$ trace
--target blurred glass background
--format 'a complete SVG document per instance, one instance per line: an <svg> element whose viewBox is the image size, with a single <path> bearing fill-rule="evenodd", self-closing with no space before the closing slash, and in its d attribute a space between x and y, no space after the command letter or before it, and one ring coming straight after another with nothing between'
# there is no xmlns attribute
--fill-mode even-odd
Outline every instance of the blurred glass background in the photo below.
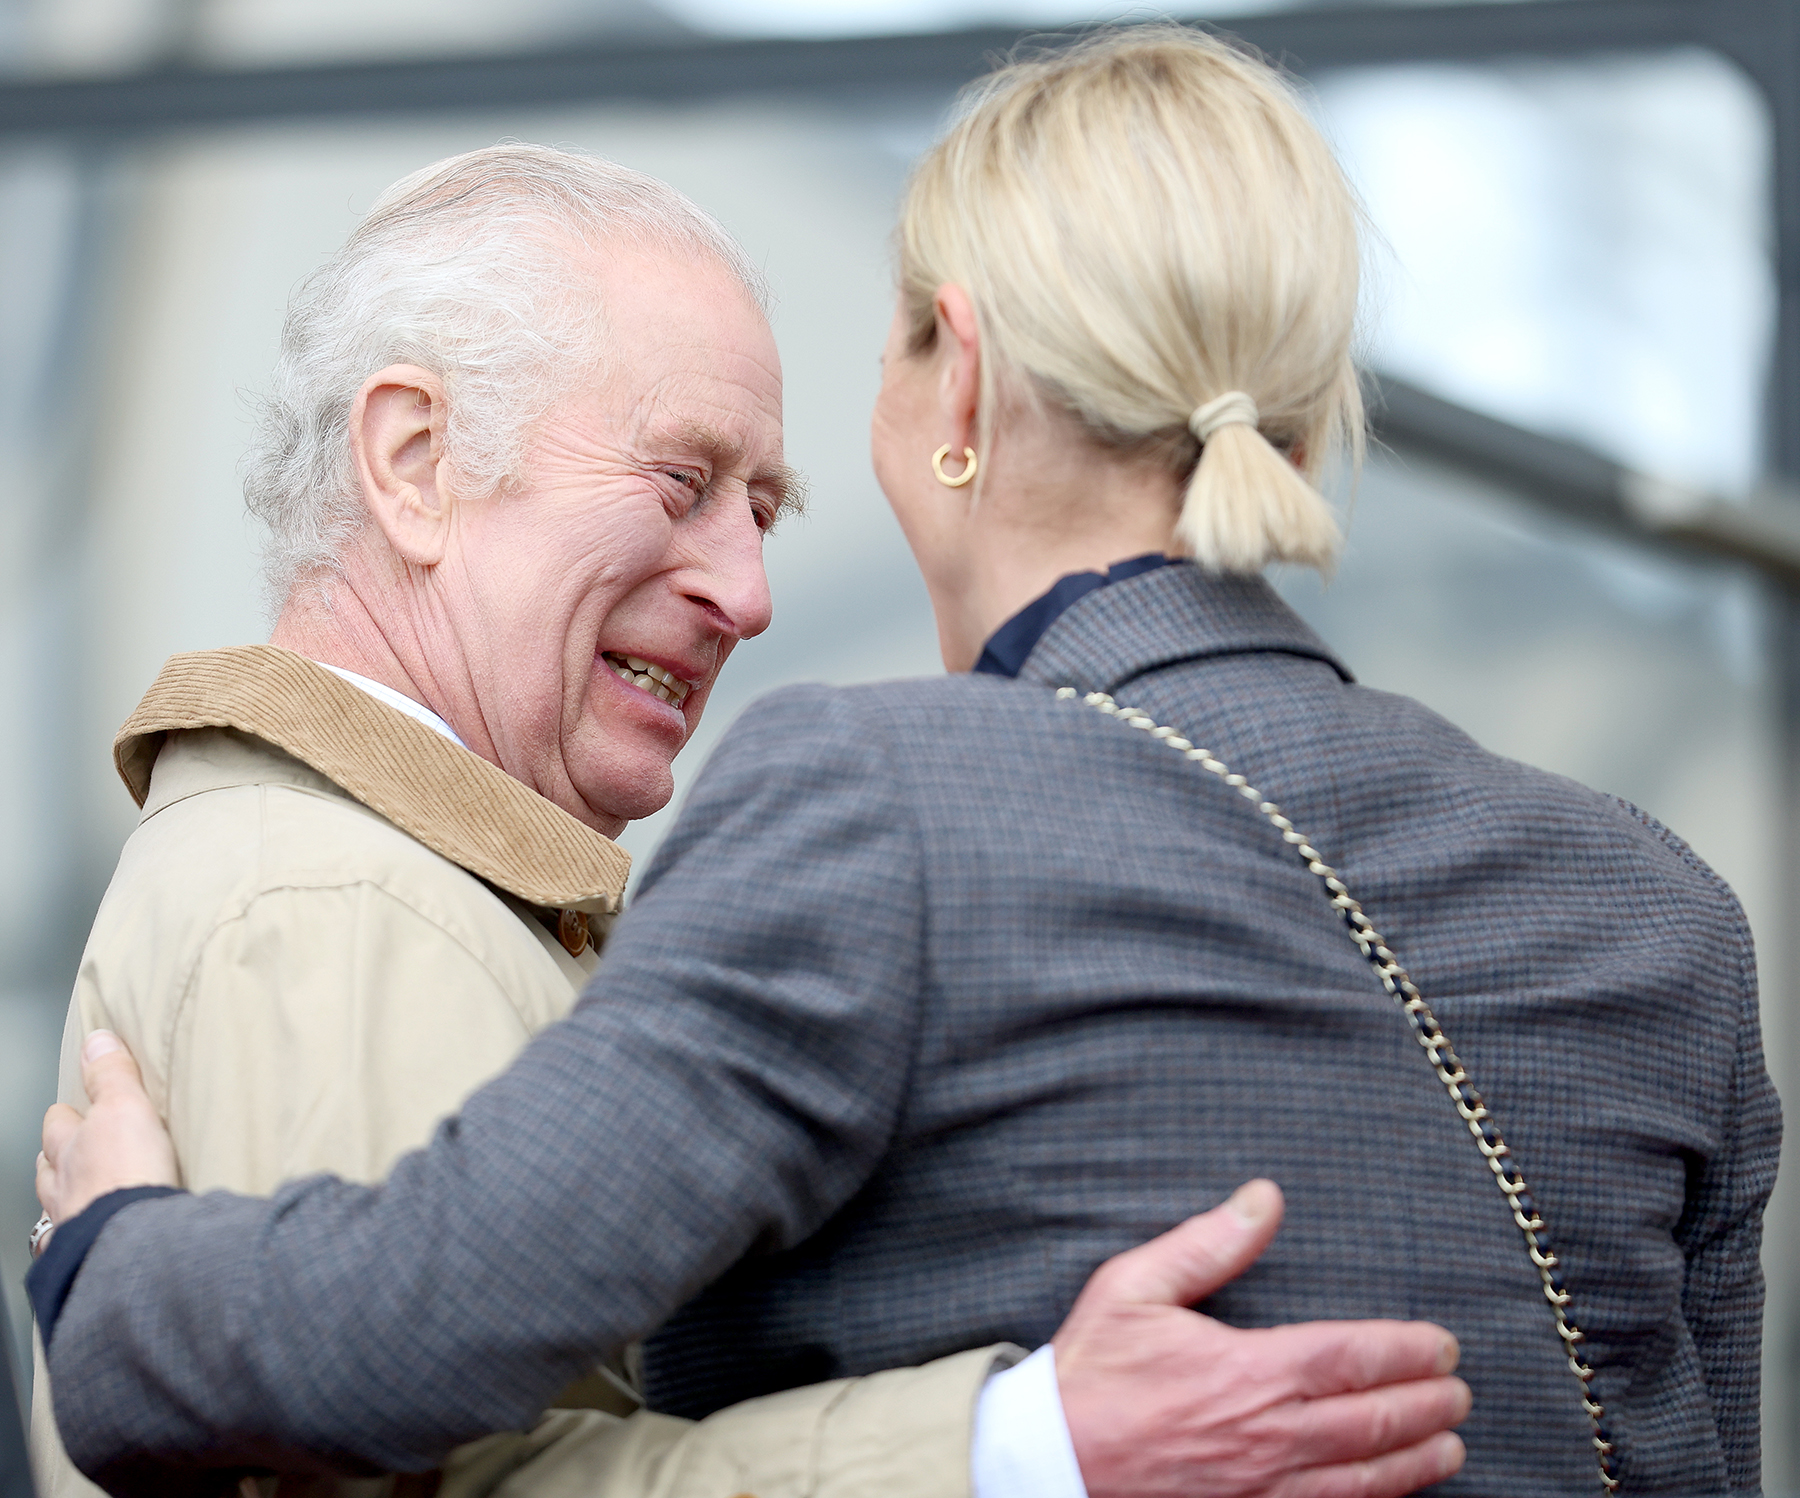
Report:
<svg viewBox="0 0 1800 1498"><path fill-rule="evenodd" d="M169 653L264 638L255 528L244 515L237 467L288 294L390 181L433 159L505 138L578 145L667 179L719 216L771 276L786 372L789 454L813 479L814 510L769 543L776 624L735 656L682 776L749 698L799 680L849 681L939 670L928 602L868 469L865 429L891 297L887 231L907 165L938 128L956 87L1026 28L1146 16L1146 8L1029 0L395 0L0 0L0 688L15 728L0 741L0 1268L19 1345L32 1160L81 941L135 813L110 764L110 738ZM1800 1069L1792 898L1778 852L1793 834L1800 564L1799 438L1779 276L1800 259L1779 158L1794 175L1800 34L1788 0L1524 0L1435 6L1215 6L1205 14L1295 66L1366 200L1371 221L1366 358L1380 378L1379 444L1352 495L1349 551L1335 581L1278 580L1365 682L1418 696L1492 747L1637 801L1685 836L1740 891L1761 947L1770 1062L1785 1093ZM1794 1437L1799 1225L1784 1189L1769 1217L1765 1441L1771 1492L1800 1491ZM626 835L640 857L666 826L666 812Z"/></svg>

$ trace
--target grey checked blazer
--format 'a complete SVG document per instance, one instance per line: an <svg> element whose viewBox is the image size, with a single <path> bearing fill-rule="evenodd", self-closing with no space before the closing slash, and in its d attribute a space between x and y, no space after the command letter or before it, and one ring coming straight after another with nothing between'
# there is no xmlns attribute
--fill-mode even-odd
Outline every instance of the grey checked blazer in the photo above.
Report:
<svg viewBox="0 0 1800 1498"><path fill-rule="evenodd" d="M582 1004L377 1190L320 1178L287 1186L275 1201L177 1197L128 1207L99 1236L49 1350L64 1433L76 1461L130 1491L166 1491L180 1463L294 1465L302 1449L344 1466L419 1467L482 1431L519 1425L596 1354L668 1322L646 1354L652 1405L694 1415L747 1395L995 1340L1045 1341L1096 1263L1267 1174L1287 1190L1288 1221L1268 1254L1207 1307L1237 1325L1347 1316L1431 1317L1459 1335L1474 1396L1467 1470L1443 1491L1516 1497L1597 1491L1585 1422L1522 1243L1470 1138L1315 881L1253 808L1195 765L1051 689L1106 689L1207 746L1275 800L1338 868L1431 1000L1531 1180L1564 1260L1631 1495L1758 1492L1759 1236L1776 1162L1780 1113L1761 1058L1751 937L1732 893L1674 836L1621 802L1487 752L1415 702L1360 687L1260 580L1225 580L1169 567L1089 594L1051 626L1017 681L975 676L779 693L745 715L700 777Z"/></svg>

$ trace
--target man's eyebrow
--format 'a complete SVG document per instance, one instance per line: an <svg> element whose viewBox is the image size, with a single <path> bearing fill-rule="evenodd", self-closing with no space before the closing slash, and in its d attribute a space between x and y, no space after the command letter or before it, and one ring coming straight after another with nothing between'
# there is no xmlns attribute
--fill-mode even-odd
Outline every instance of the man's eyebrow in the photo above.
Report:
<svg viewBox="0 0 1800 1498"><path fill-rule="evenodd" d="M776 501L776 518L805 513L807 498L807 483L800 471L785 463L779 462L763 466L750 476L749 485L773 494ZM718 466L740 466L745 456L742 444L714 428L704 424L683 424L665 433L668 438L679 445L707 456Z"/></svg>
<svg viewBox="0 0 1800 1498"><path fill-rule="evenodd" d="M784 463L779 463L760 471L751 481L765 487L774 493L777 501L776 520L788 515L800 515L806 512L808 497L808 487L804 475L798 470Z"/></svg>
<svg viewBox="0 0 1800 1498"><path fill-rule="evenodd" d="M741 444L710 425L698 423L680 422L656 430L656 438L663 443L705 456L719 466L737 466L743 462L744 450Z"/></svg>

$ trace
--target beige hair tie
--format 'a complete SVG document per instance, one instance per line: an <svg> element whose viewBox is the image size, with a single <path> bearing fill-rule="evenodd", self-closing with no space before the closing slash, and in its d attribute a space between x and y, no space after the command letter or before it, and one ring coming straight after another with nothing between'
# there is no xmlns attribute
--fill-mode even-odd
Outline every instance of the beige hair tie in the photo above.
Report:
<svg viewBox="0 0 1800 1498"><path fill-rule="evenodd" d="M1254 428L1258 425L1259 413L1255 402L1246 392L1230 391L1198 407L1188 419L1188 428L1203 445L1220 428L1233 424L1244 424Z"/></svg>

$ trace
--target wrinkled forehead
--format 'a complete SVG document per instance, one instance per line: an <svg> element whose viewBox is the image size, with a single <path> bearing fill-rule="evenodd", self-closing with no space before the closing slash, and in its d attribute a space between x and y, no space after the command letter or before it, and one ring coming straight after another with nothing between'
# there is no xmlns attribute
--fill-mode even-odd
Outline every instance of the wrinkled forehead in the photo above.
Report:
<svg viewBox="0 0 1800 1498"><path fill-rule="evenodd" d="M729 265L709 251L676 241L656 242L634 238L613 238L601 244L580 246L572 257L576 278L593 289L604 324L621 332L655 322L678 327L717 321L722 337L762 339L773 352L774 337L759 292L745 285Z"/></svg>
<svg viewBox="0 0 1800 1498"><path fill-rule="evenodd" d="M747 448L780 442L782 377L779 354L769 321L751 291L716 257L678 247L625 246L595 259L594 276L603 332L603 370L609 381L637 394L644 419L708 428Z"/></svg>
<svg viewBox="0 0 1800 1498"><path fill-rule="evenodd" d="M783 460L782 371L773 332L756 296L717 258L680 249L631 246L621 252L587 254L577 290L594 298L600 340L592 370L564 396L550 425L581 450L614 454L634 466L650 467L680 463L702 466L711 477L727 476L766 494L784 511L799 508L801 481Z"/></svg>

